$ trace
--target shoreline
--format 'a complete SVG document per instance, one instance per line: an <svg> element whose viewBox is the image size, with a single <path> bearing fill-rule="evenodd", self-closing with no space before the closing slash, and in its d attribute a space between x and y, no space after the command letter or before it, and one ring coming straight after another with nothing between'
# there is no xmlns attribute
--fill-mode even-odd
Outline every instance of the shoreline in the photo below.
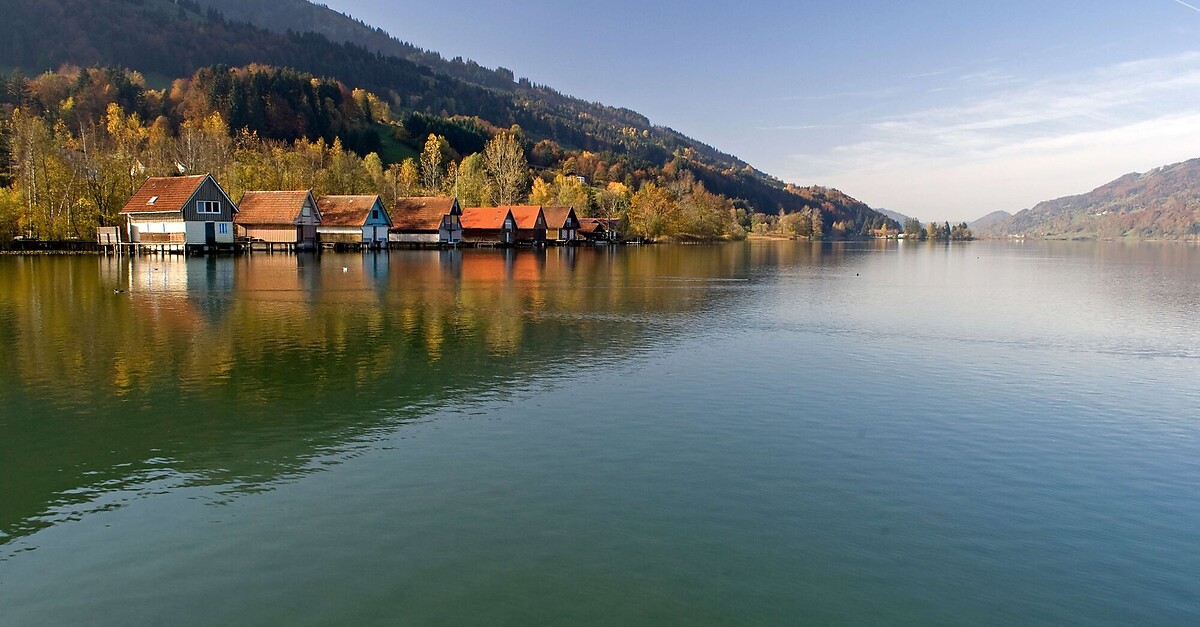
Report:
<svg viewBox="0 0 1200 627"><path fill-rule="evenodd" d="M1198 246L1200 242L1195 240L1161 239L1099 238L990 238L984 237L971 240L945 241L920 240L921 243L1005 242L1010 243L1041 242L1066 243L1157 244ZM793 238L778 236L751 235L741 240L688 240L678 241L666 240L655 242L651 245L684 246L723 244L743 242L788 242L814 244L858 242L905 242L909 240L871 238L829 239ZM138 257L150 257L161 256L154 254L117 254L110 251L98 250L0 250L0 257L55 257L59 256ZM374 252L383 252L407 250L428 250L421 248L395 247ZM437 250L469 250L477 247L437 248ZM220 256L253 256L252 252L233 255L215 255ZM513 250L537 250L530 247L518 247ZM591 249L593 246L577 246L582 249ZM189 256L181 253L167 256ZM204 257L212 255L192 255ZM545 248L561 248L559 246ZM291 252L285 254L298 254Z"/></svg>

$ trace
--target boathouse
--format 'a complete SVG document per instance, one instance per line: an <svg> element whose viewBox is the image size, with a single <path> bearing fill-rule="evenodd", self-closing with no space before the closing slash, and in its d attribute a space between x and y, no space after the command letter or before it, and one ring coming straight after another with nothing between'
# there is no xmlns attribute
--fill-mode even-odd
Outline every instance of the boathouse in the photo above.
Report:
<svg viewBox="0 0 1200 627"><path fill-rule="evenodd" d="M517 223L509 207L476 207L464 209L461 220L464 243L479 245L514 245L517 240Z"/></svg>
<svg viewBox="0 0 1200 627"><path fill-rule="evenodd" d="M397 199L391 215L393 225L390 230L390 242L394 244L409 245L453 245L463 242L463 229L461 219L463 212L456 198L410 197Z"/></svg>
<svg viewBox="0 0 1200 627"><path fill-rule="evenodd" d="M321 221L321 214L315 199L310 191L256 191L246 192L239 203L239 211L235 219L238 235L247 239L252 246L258 245L273 248L277 245L290 248L309 250L315 248L318 242L317 228Z"/></svg>
<svg viewBox="0 0 1200 627"><path fill-rule="evenodd" d="M580 226L579 220L574 209L568 206L542 208L547 229L546 236L547 241L563 244L574 242Z"/></svg>
<svg viewBox="0 0 1200 627"><path fill-rule="evenodd" d="M317 199L318 208L321 215L321 222L317 227L318 236L322 245L375 248L386 248L389 238L388 232L392 225L389 214L378 195L358 195L356 196L323 196Z"/></svg>
<svg viewBox="0 0 1200 627"><path fill-rule="evenodd" d="M238 208L210 174L191 176L169 177L151 177L144 182L120 211L126 222L127 242L136 246L148 246L186 250L208 250L233 247L235 240L234 218Z"/></svg>
<svg viewBox="0 0 1200 627"><path fill-rule="evenodd" d="M614 219L588 218L581 218L578 234L578 238L591 243L611 243L620 241L620 234L617 229L619 221Z"/></svg>
<svg viewBox="0 0 1200 627"><path fill-rule="evenodd" d="M509 209L516 223L517 230L516 235L516 243L523 244L541 245L545 243L547 231L547 224L543 209L539 206L510 206Z"/></svg>

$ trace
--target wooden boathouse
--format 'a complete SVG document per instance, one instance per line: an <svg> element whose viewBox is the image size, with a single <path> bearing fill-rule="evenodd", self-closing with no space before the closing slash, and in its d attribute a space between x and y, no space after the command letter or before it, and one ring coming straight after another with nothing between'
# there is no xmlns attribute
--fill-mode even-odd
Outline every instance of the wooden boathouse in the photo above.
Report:
<svg viewBox="0 0 1200 627"><path fill-rule="evenodd" d="M392 225L392 220L379 195L353 195L341 196L327 195L316 199L322 222L316 227L321 245L337 248L370 249L386 248L389 240L389 230Z"/></svg>
<svg viewBox="0 0 1200 627"><path fill-rule="evenodd" d="M409 246L450 246L459 244L463 242L462 210L456 198L420 197L397 198L391 214L393 224L389 233L389 240L392 245Z"/></svg>
<svg viewBox="0 0 1200 627"><path fill-rule="evenodd" d="M568 206L558 206L554 207L544 207L543 211L547 229L546 238L550 243L567 244L575 242L580 226L580 222L574 209Z"/></svg>
<svg viewBox="0 0 1200 627"><path fill-rule="evenodd" d="M517 224L511 210L506 207L475 207L465 209L461 219L464 243L479 246L513 246L517 240Z"/></svg>
<svg viewBox="0 0 1200 627"><path fill-rule="evenodd" d="M516 240L517 244L540 245L545 243L547 234L547 223L542 206L512 206L508 208L516 222L517 231Z"/></svg>
<svg viewBox="0 0 1200 627"><path fill-rule="evenodd" d="M278 249L290 251L315 249L318 242L317 229L322 217L317 203L310 190L302 191L256 191L246 192L239 203L239 210L235 220L238 236L246 239L252 250L259 249L271 251Z"/></svg>

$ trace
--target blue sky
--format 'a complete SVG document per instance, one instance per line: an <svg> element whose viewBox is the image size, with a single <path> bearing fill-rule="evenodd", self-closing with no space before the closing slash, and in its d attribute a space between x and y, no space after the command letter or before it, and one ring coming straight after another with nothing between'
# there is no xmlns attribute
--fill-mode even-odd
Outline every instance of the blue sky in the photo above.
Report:
<svg viewBox="0 0 1200 627"><path fill-rule="evenodd" d="M1200 156L1200 4L1169 0L1012 0L987 2L803 1L562 3L539 0L505 4L470 0L449 3L325 0L326 4L446 57L464 56L489 67L500 66L574 96L631 109L737 156L788 182L834 186L866 202L929 220L971 220L994 210L1018 211L1039 201L1086 191L1122 175Z"/></svg>

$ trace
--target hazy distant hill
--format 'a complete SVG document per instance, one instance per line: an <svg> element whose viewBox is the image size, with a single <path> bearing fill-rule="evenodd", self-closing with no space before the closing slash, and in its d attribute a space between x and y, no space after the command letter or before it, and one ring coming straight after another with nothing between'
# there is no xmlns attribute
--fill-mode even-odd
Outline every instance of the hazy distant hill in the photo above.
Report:
<svg viewBox="0 0 1200 627"><path fill-rule="evenodd" d="M996 225L1004 222L1012 218L1012 214L1006 211L995 211L984 216L970 223L969 226L974 232L989 229Z"/></svg>
<svg viewBox="0 0 1200 627"><path fill-rule="evenodd" d="M861 233L885 218L851 197L822 187L794 187L761 172L737 158L666 127L658 126L634 111L584 101L515 78L510 70L488 70L468 61L450 60L403 43L334 11L300 0L241 0L237 2L182 0L0 0L0 67L17 67L31 75L67 64L82 66L111 65L137 69L161 84L192 75L198 69L213 65L242 66L255 63L297 69L377 93L401 116L420 114L437 118L474 118L497 129L519 124L531 143L550 142L548 153L556 156L541 167L562 167L578 151L597 153L610 164L620 161L624 171L662 170L668 166L688 169L712 191L740 201L745 207L766 213L797 212L808 206L821 206L828 223L845 222L850 233ZM273 32L251 25L250 21L290 33Z"/></svg>
<svg viewBox="0 0 1200 627"><path fill-rule="evenodd" d="M1070 238L1113 238L1184 239L1200 236L1200 158L1159 168L1143 174L1135 173L1126 175L1088 193L1044 202L976 232L989 236L1023 235L1033 237Z"/></svg>
<svg viewBox="0 0 1200 627"><path fill-rule="evenodd" d="M907 221L911 219L911 217L898 212L880 208L874 208L878 212L902 225Z"/></svg>

